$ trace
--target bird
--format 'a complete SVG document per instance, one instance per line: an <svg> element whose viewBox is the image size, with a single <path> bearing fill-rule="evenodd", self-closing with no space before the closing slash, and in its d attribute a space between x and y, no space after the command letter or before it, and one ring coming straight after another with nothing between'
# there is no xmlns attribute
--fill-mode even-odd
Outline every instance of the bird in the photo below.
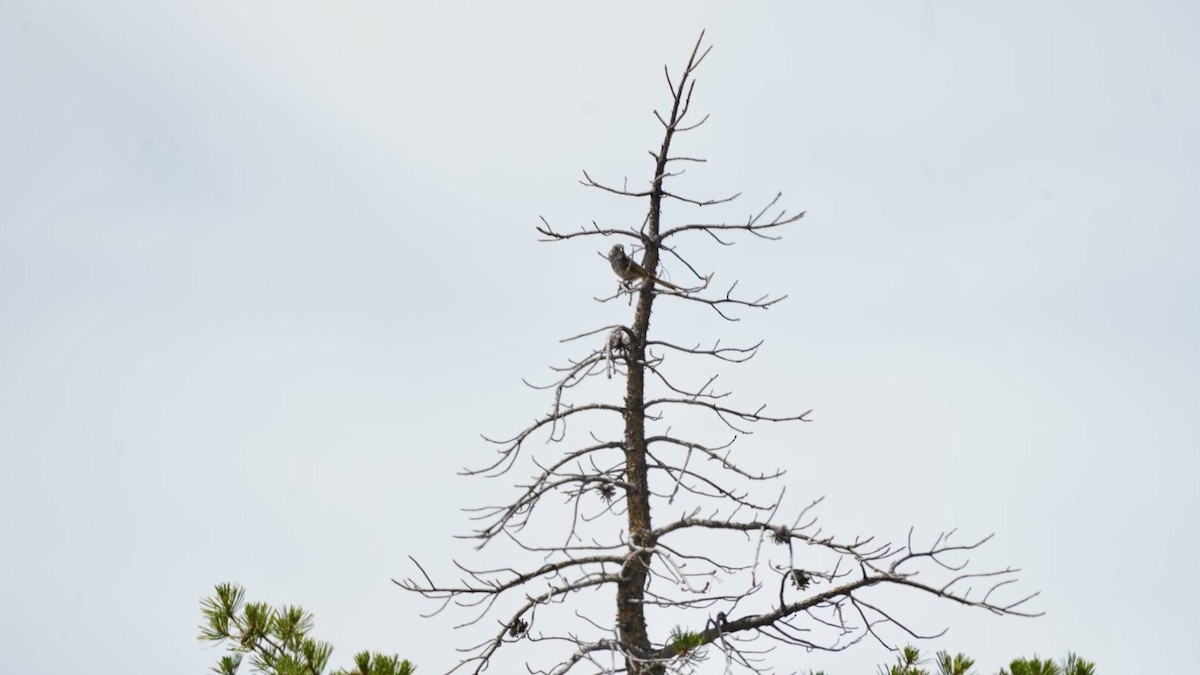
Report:
<svg viewBox="0 0 1200 675"><path fill-rule="evenodd" d="M627 256L622 245L618 244L613 246L608 255L608 259L614 272L623 280L627 282L642 280L653 282L676 291L683 291L680 287L656 277L639 264Z"/></svg>

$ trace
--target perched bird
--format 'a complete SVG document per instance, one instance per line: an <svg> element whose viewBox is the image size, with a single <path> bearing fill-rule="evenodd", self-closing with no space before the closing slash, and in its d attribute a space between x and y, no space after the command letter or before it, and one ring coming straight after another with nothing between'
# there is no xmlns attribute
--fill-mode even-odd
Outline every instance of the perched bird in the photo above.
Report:
<svg viewBox="0 0 1200 675"><path fill-rule="evenodd" d="M683 291L680 287L658 278L649 272L639 264L627 256L622 245L618 244L613 246L608 255L609 260L613 270L624 281L630 282L642 280L657 283L667 288L677 291Z"/></svg>

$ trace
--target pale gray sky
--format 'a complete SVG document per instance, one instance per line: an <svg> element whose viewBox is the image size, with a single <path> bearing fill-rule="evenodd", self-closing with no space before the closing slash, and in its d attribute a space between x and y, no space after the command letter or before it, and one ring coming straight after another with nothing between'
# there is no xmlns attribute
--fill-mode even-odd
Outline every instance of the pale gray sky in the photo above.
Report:
<svg viewBox="0 0 1200 675"><path fill-rule="evenodd" d="M781 243L717 251L696 239L695 258L749 288L791 293L790 300L735 327L663 306L655 328L681 336L765 336L761 359L726 375L754 400L815 410L813 425L765 430L750 440L761 466L784 465L795 504L825 494L822 516L832 529L902 538L909 526L996 535L981 561L1022 566L1024 587L1043 591L1041 620L1002 619L921 603L918 626L952 631L930 647L970 651L990 674L1009 656L1079 651L1111 674L1176 670L1193 660L1200 619L1197 471L1200 317L1200 126L1200 6L1186 2L369 3L2 0L0 4L0 513L0 640L9 672L203 672L218 656L195 641L199 598L222 580L244 583L252 597L311 609L340 666L362 647L405 654L427 673L442 672L479 633L453 632L454 618L419 620L428 608L388 582L411 573L407 554L446 574L469 522L459 510L510 495L507 482L459 479L454 470L491 456L477 434L514 431L547 408L548 399L519 385L569 354L557 339L623 318L625 307L591 302L614 284L594 245L537 245L536 222L637 224L645 206L599 197L576 184L581 167L608 181L644 181L659 131L650 109L664 104L661 64L678 65L703 27L716 47L700 73L696 105L713 119L679 148L711 159L681 184L698 195L743 191L745 201L722 214L738 219L781 189L788 205L810 213ZM781 651L782 668L826 667L839 675L868 672L888 655L867 643L833 659ZM524 672L522 663L499 661L494 672Z"/></svg>

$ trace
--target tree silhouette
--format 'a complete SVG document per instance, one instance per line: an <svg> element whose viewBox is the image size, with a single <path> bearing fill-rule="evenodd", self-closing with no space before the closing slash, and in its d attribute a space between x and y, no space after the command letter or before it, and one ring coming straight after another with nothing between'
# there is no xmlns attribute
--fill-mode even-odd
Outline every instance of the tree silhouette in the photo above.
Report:
<svg viewBox="0 0 1200 675"><path fill-rule="evenodd" d="M479 674L495 660L501 648L527 641L539 648L522 652L532 673L623 672L638 675L690 670L717 653L726 672L769 670L763 656L773 642L832 652L845 649L869 636L890 647L893 637L930 638L911 627L877 590L891 586L999 614L1033 616L1022 607L1035 594L1004 598L1017 569L969 570L964 556L991 537L958 544L947 531L919 543L912 529L903 544L826 533L814 514L818 498L785 519L781 470L756 471L734 460L733 444L760 423L809 422L810 411L778 415L732 402L731 393L714 389L715 374L697 386L685 385L665 369L668 358L742 364L756 355L762 343L733 346L651 334L651 317L657 301L687 303L734 322L746 311L770 309L787 296L740 296L737 281L717 289L713 273L701 272L683 250L696 240L728 248L742 235L776 241L779 231L806 215L781 209L778 194L743 220L665 223L664 203L711 209L739 197L694 198L667 188L685 166L706 160L674 153L677 137L705 123L691 114L696 71L709 53L702 33L680 74L664 68L671 101L667 113L654 112L664 131L647 188L613 187L583 172L583 185L649 205L640 227L592 225L561 232L544 219L538 230L547 242L606 239L628 244L645 274L634 274L611 252L618 290L600 303L629 299L634 314L628 324L602 326L563 341L593 341L590 351L558 368L553 382L535 386L553 393L550 410L514 436L499 441L496 461L463 473L494 478L531 464L532 476L509 503L472 510L478 547L503 545L527 565L483 569L455 563L464 576L454 583L437 582L414 558L418 573L396 583L441 603L435 614L452 604L476 609L462 626L478 625L485 616L497 622L484 641L466 649L458 666ZM625 378L623 400L572 398L587 383L603 383L615 374ZM616 617L581 610L601 588L612 593ZM658 285L653 278L669 278L665 266L691 278ZM545 436L551 452L538 456L530 445ZM708 441L714 420L724 426L723 437ZM674 431L673 421L685 422L689 432Z"/></svg>

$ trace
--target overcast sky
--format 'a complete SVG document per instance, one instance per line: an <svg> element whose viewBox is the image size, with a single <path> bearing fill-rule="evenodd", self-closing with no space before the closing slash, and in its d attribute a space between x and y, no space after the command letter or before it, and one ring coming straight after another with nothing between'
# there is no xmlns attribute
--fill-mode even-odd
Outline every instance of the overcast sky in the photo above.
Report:
<svg viewBox="0 0 1200 675"><path fill-rule="evenodd" d="M918 628L951 632L929 647L971 652L989 674L1014 655L1082 653L1108 674L1173 671L1193 662L1200 625L1200 548L1196 536L1200 377L1200 87L1200 5L1188 2L367 3L0 0L0 608L0 637L8 673L203 672L220 654L196 642L200 598L221 580L245 584L252 599L305 605L342 666L360 648L400 653L436 674L481 633L451 629L463 615L421 621L425 605L388 581L412 573L409 554L450 578L450 556L500 565L450 538L470 526L460 509L506 498L521 475L488 483L454 475L492 456L478 435L513 432L547 409L549 398L520 384L574 353L558 339L627 318L628 307L591 300L612 291L615 278L595 253L610 242L537 244L539 214L561 227L637 225L646 207L584 190L578 172L635 186L648 179L660 131L650 111L666 104L662 64L680 65L702 27L716 47L700 71L695 106L713 117L677 149L710 159L678 184L697 196L743 192L742 202L705 216L740 219L782 190L787 206L809 212L781 241L717 249L697 237L690 255L742 289L790 293L788 301L732 327L663 302L653 328L686 341L763 336L760 359L726 374L749 401L814 411L812 425L767 429L744 442L755 466L787 468L792 505L825 495L820 515L831 530L893 537L958 527L964 538L996 533L980 562L1022 567L1022 589L1041 590L1042 619L998 619L947 606L918 607ZM851 675L889 658L876 644L830 658L781 650L781 673L812 666ZM617 381L596 384L595 398L617 401ZM494 673L525 672L502 652Z"/></svg>

